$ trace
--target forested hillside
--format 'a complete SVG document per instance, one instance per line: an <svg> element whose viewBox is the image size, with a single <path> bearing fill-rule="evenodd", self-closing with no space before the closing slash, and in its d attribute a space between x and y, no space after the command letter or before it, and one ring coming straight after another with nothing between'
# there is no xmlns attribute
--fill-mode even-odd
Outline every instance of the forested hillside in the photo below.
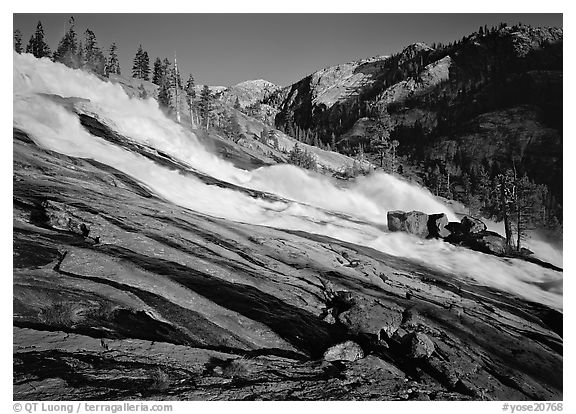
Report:
<svg viewBox="0 0 576 414"><path fill-rule="evenodd" d="M401 161L394 172L402 173L409 169L436 194L462 200L490 216L489 200L481 194L483 185L511 169L518 178L526 174L530 181L542 185L543 222L555 224L562 218L562 60L563 30L558 28L536 28L520 25L510 27L504 24L492 28L482 27L475 33L449 44L413 44L391 57L379 57L323 69L280 91L266 101L280 109L275 121L278 128L309 143L328 147L350 155L362 155L380 152L373 146L375 129L371 127L385 109L389 114L389 142L397 141L394 151Z"/></svg>

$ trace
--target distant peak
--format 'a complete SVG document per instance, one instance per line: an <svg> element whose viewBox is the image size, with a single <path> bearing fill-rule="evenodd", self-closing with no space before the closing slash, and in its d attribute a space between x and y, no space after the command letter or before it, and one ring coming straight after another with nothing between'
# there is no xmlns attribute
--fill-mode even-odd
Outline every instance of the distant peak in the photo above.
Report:
<svg viewBox="0 0 576 414"><path fill-rule="evenodd" d="M257 86L264 87L276 87L278 86L271 82L264 79L256 79L254 80L247 80L239 83L233 86L234 87Z"/></svg>
<svg viewBox="0 0 576 414"><path fill-rule="evenodd" d="M432 50L432 48L426 44L422 42L418 42L410 44L403 49L403 53L408 51L412 52L416 51L417 52L421 51Z"/></svg>

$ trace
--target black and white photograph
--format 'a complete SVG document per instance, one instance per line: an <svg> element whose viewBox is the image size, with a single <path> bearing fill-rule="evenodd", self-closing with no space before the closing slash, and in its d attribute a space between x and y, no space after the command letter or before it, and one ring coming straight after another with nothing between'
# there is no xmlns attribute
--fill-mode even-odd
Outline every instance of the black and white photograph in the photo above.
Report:
<svg viewBox="0 0 576 414"><path fill-rule="evenodd" d="M375 401L412 404L464 401L499 403L482 412L569 411L563 403L563 180L563 13L329 13L144 13L78 13L72 9L55 13L13 13L13 83L12 198L12 282L4 301L12 303L12 394L6 412L111 412L114 402L124 402L117 411L195 412L169 403L200 401Z"/></svg>

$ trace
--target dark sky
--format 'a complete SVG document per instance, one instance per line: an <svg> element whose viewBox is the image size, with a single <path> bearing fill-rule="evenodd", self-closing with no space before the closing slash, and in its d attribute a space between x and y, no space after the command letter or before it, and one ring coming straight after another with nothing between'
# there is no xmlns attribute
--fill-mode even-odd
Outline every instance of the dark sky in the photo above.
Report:
<svg viewBox="0 0 576 414"><path fill-rule="evenodd" d="M76 32L82 37L86 28L93 30L101 47L106 50L114 40L118 45L122 72L125 76L129 72L139 43L148 51L152 64L156 56L172 58L176 50L183 80L192 72L198 84L222 85L229 86L245 80L262 78L280 85L288 85L321 68L366 57L392 54L415 42L450 42L477 30L480 25L496 25L500 22L530 24L536 26L562 26L562 14L75 14ZM38 20L42 21L49 46L54 50L63 34L69 15L55 14L14 14L14 28L21 29L25 46Z"/></svg>

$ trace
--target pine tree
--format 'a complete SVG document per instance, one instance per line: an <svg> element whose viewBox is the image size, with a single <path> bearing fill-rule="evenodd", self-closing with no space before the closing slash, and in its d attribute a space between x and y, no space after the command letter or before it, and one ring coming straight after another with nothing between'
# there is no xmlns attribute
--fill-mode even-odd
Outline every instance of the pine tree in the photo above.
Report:
<svg viewBox="0 0 576 414"><path fill-rule="evenodd" d="M183 89L182 85L182 81L180 71L175 68L174 72L175 76L175 83L176 83L179 90L181 90Z"/></svg>
<svg viewBox="0 0 576 414"><path fill-rule="evenodd" d="M150 80L150 65L148 53L145 50L142 54L140 66L141 68L142 79L148 81Z"/></svg>
<svg viewBox="0 0 576 414"><path fill-rule="evenodd" d="M17 29L15 30L14 31L14 51L19 54L23 53L22 38L21 30Z"/></svg>
<svg viewBox="0 0 576 414"><path fill-rule="evenodd" d="M182 87L182 81L179 73L177 73L174 64L170 62L166 57L157 70L156 67L158 60L155 62L154 67L153 79L157 78L157 73L158 71L158 76L167 77L172 88L176 88L176 84L180 90Z"/></svg>
<svg viewBox="0 0 576 414"><path fill-rule="evenodd" d="M384 161L390 148L390 134L392 130L391 118L387 111L385 106L379 105L376 115L373 118L373 123L366 131L371 139L370 144L371 148L379 154L380 163L380 167L384 169Z"/></svg>
<svg viewBox="0 0 576 414"><path fill-rule="evenodd" d="M78 62L78 43L76 33L74 29L75 23L73 16L69 20L69 27L64 36L60 41L56 51L54 53L53 57L54 61L62 63L69 67L76 68L80 67L81 62Z"/></svg>
<svg viewBox="0 0 576 414"><path fill-rule="evenodd" d="M299 167L315 171L317 170L317 164L316 160L312 154L308 150L302 151L297 142L289 153L288 159L288 163L295 165Z"/></svg>
<svg viewBox="0 0 576 414"><path fill-rule="evenodd" d="M162 72L165 77L168 73L170 69L171 65L170 61L166 58L164 58L162 62Z"/></svg>
<svg viewBox="0 0 576 414"><path fill-rule="evenodd" d="M100 75L105 76L106 74L106 60L100 48L98 47L95 35L89 28L85 32L85 54L86 68Z"/></svg>
<svg viewBox="0 0 576 414"><path fill-rule="evenodd" d="M169 83L171 87L174 87L175 71L173 64L167 59L165 58L164 62L163 63L163 76L168 79Z"/></svg>
<svg viewBox="0 0 576 414"><path fill-rule="evenodd" d="M241 106L239 100L239 99L240 98L236 97L233 107L233 108L237 110L241 110Z"/></svg>
<svg viewBox="0 0 576 414"><path fill-rule="evenodd" d="M158 90L158 101L160 105L168 108L172 108L172 95L171 95L169 79L163 76L161 84Z"/></svg>
<svg viewBox="0 0 576 414"><path fill-rule="evenodd" d="M142 45L139 45L135 57L133 61L132 72L132 77L138 79L143 79L142 65L143 57L143 53Z"/></svg>
<svg viewBox="0 0 576 414"><path fill-rule="evenodd" d="M512 216L514 209L515 193L516 189L515 176L513 171L509 169L503 174L498 174L494 179L492 187L494 195L492 199L493 201L491 208L492 215L499 221L504 221L506 242L508 246L512 245Z"/></svg>
<svg viewBox="0 0 576 414"><path fill-rule="evenodd" d="M34 35L31 35L31 36L28 43L27 44L25 52L28 53L33 54L34 42Z"/></svg>
<svg viewBox="0 0 576 414"><path fill-rule="evenodd" d="M239 124L238 119L236 113L231 113L227 120L226 127L225 129L227 134L230 139L237 143L242 136L242 130Z"/></svg>
<svg viewBox="0 0 576 414"><path fill-rule="evenodd" d="M79 41L77 51L76 60L78 67L84 67L86 64L85 54L85 50L83 45L81 41Z"/></svg>
<svg viewBox="0 0 576 414"><path fill-rule="evenodd" d="M185 99L189 109L190 116L192 127L195 123L194 119L195 109L195 105L196 93L194 88L195 84L194 78L192 74L190 74L186 84L185 91L184 89L185 95ZM156 62L161 62L158 58Z"/></svg>
<svg viewBox="0 0 576 414"><path fill-rule="evenodd" d="M212 98L209 87L205 84L201 92L199 106L200 114L203 120L205 128L209 128L209 121L210 115L212 108Z"/></svg>
<svg viewBox="0 0 576 414"><path fill-rule="evenodd" d="M30 53L39 58L50 56L51 52L49 47L44 38L44 32L43 27L41 21L38 21L35 33L31 37L26 49L26 53Z"/></svg>
<svg viewBox="0 0 576 414"><path fill-rule="evenodd" d="M483 208L485 209L492 204L491 195L492 197L492 184L489 176L482 164L480 167L473 171L473 192L479 199L481 203Z"/></svg>
<svg viewBox="0 0 576 414"><path fill-rule="evenodd" d="M119 61L117 54L117 47L115 43L112 43L109 50L109 56L107 60L106 67L106 76L109 76L111 74L121 75L121 71Z"/></svg>
<svg viewBox="0 0 576 414"><path fill-rule="evenodd" d="M436 196L440 195L440 191L442 180L442 174L440 168L440 167L437 163L429 176L429 186L433 189Z"/></svg>
<svg viewBox="0 0 576 414"><path fill-rule="evenodd" d="M516 247L517 251L521 251L521 242L526 236L527 231L534 228L536 224L540 224L544 222L545 218L543 213L544 201L546 196L547 190L546 186L533 183L525 174L522 178L515 180L515 189L512 221L513 219L517 240Z"/></svg>
<svg viewBox="0 0 576 414"><path fill-rule="evenodd" d="M294 146L289 153L288 163L295 164L299 158L302 151L300 148L298 143L294 143L296 144Z"/></svg>
<svg viewBox="0 0 576 414"><path fill-rule="evenodd" d="M164 73L162 61L157 57L154 63L153 70L153 75L152 82L157 85L161 84Z"/></svg>
<svg viewBox="0 0 576 414"><path fill-rule="evenodd" d="M445 185L444 192L443 196L450 199L453 197L452 188L452 177L460 175L461 172L459 167L451 162L447 161L444 168L445 172L445 176L444 185Z"/></svg>

